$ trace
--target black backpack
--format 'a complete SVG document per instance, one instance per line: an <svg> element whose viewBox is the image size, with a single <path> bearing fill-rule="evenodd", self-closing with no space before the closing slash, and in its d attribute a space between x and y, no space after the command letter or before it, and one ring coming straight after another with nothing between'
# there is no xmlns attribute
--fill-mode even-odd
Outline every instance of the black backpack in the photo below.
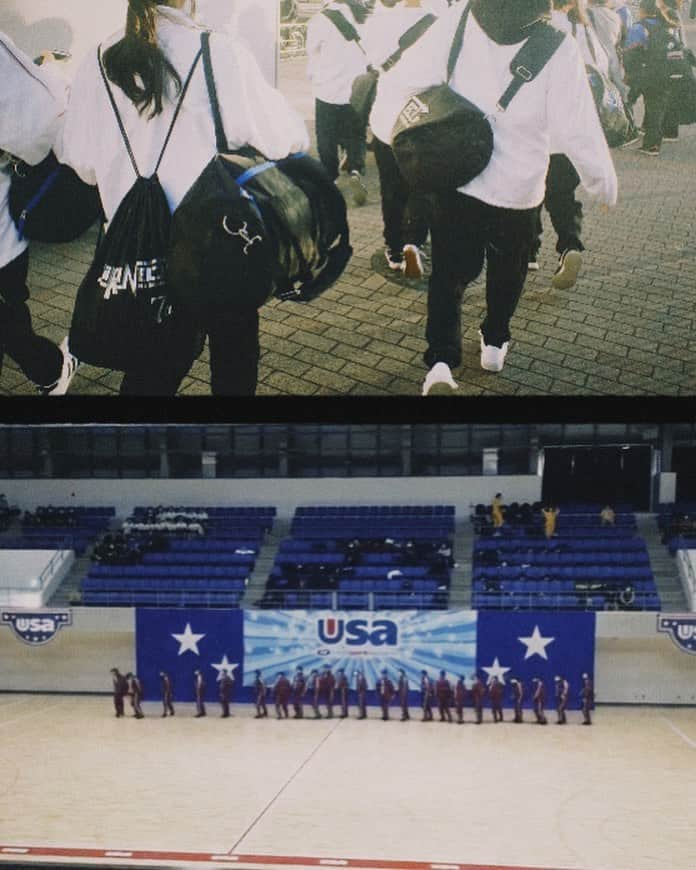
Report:
<svg viewBox="0 0 696 870"><path fill-rule="evenodd" d="M200 346L200 335L173 306L168 291L167 251L169 240L171 213L157 174L192 76L200 57L198 52L185 82L153 174L147 178L140 175L131 146L117 108L98 50L100 70L115 116L137 179L121 202L96 250L94 260L77 293L70 332L70 350L82 361L106 368L128 371L159 362L169 354L187 344L194 348Z"/></svg>
<svg viewBox="0 0 696 870"><path fill-rule="evenodd" d="M97 187L84 183L70 167L60 164L52 150L43 161L33 166L18 160L13 161L9 203L10 213L20 237L35 241L59 243L73 241L95 223L102 210Z"/></svg>
<svg viewBox="0 0 696 870"><path fill-rule="evenodd" d="M412 97L401 110L392 132L392 148L403 177L414 191L427 194L448 192L468 183L485 169L493 153L493 131L489 120L481 110L447 84L432 87ZM511 82L498 102L499 110L504 111L522 86L537 77L564 39L564 34L539 21L510 63ZM461 50L471 4L469 3L461 16L450 50L447 67L447 82L451 79Z"/></svg>
<svg viewBox="0 0 696 870"><path fill-rule="evenodd" d="M250 146L230 152L221 116L210 55L209 32L201 35L203 63L215 127L217 152L174 212L169 253L172 298L191 313L223 307L259 307L272 296L299 301L312 299L332 285L342 273L352 253L344 198L318 161L302 152L277 161L269 160Z"/></svg>

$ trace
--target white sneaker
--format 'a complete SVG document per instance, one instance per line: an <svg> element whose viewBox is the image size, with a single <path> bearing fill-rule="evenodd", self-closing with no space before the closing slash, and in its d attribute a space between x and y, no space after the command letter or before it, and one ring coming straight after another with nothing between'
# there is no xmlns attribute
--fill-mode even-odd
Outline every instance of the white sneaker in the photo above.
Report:
<svg viewBox="0 0 696 870"><path fill-rule="evenodd" d="M40 388L41 394L52 396L61 396L65 395L76 372L80 365L79 361L75 356L70 353L68 343L68 336L66 336L61 343L59 347L63 355L63 360L61 372L58 380L52 385Z"/></svg>
<svg viewBox="0 0 696 870"><path fill-rule="evenodd" d="M443 362L437 362L430 370L425 378L422 389L422 396L435 395L450 395L453 391L458 389L458 384L454 380L449 366Z"/></svg>
<svg viewBox="0 0 696 870"><path fill-rule="evenodd" d="M552 278L552 286L557 289L570 289L575 285L582 266L582 256L581 252L575 249L567 249L561 254L558 267Z"/></svg>
<svg viewBox="0 0 696 870"><path fill-rule="evenodd" d="M421 252L417 246L413 244L407 244L403 246L404 269L404 277L411 279L421 279L423 276L423 269Z"/></svg>
<svg viewBox="0 0 696 870"><path fill-rule="evenodd" d="M361 175L356 169L350 172L350 178L349 182L354 204L357 206L362 206L367 202L368 192Z"/></svg>
<svg viewBox="0 0 696 870"><path fill-rule="evenodd" d="M509 342L505 342L501 347L486 345L482 334L479 330L480 337L481 355L481 367L485 370L493 372L500 372L503 368L505 359L509 346Z"/></svg>

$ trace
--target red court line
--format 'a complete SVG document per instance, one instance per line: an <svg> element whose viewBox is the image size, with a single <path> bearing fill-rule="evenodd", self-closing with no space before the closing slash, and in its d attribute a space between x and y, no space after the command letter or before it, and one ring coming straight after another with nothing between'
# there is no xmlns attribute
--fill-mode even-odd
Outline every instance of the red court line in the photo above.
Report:
<svg viewBox="0 0 696 870"><path fill-rule="evenodd" d="M94 859L105 860L118 858L119 862L153 861L214 864L227 863L233 867L236 863L263 866L342 868L349 870L543 870L539 868L482 864L473 865L453 862L431 862L380 860L355 858L329 858L264 855L225 854L210 852L185 852L115 849L99 849L19 846L9 845L0 845L0 858L29 859L33 857L51 857L76 859Z"/></svg>

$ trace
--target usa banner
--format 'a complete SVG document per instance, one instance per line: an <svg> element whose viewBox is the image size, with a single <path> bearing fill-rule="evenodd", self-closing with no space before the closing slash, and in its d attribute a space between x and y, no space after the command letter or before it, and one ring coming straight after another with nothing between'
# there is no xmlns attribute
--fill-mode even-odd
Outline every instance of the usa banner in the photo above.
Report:
<svg viewBox="0 0 696 870"><path fill-rule="evenodd" d="M476 639L476 613L471 611L389 611L371 612L349 611L245 611L244 636L245 685L252 685L256 668L271 682L282 670L289 677L300 664L306 673L330 665L333 670L343 668L353 686L356 670L362 670L372 690L382 670L386 668L392 678L403 667L413 691L419 685L422 669L436 677L444 669L451 680L471 671L475 661Z"/></svg>
<svg viewBox="0 0 696 870"><path fill-rule="evenodd" d="M159 700L160 671L166 671L173 680L175 701L194 701L194 670L200 669L206 682L206 699L212 701L218 698L218 684L224 671L231 674L235 682L233 700L247 700L248 693L241 694L239 690L244 669L243 620L242 610L164 609L144 609L136 610L136 658L138 675L144 683L144 700Z"/></svg>
<svg viewBox="0 0 696 870"><path fill-rule="evenodd" d="M543 681L549 699L553 698L555 675L565 678L570 683L570 697L574 702L582 687L582 674L587 673L593 681L595 646L595 613L517 612L481 611L478 617L477 664L478 672L486 681L496 675L506 686L513 677L521 680L525 687L526 704L530 704L532 678L537 677Z"/></svg>

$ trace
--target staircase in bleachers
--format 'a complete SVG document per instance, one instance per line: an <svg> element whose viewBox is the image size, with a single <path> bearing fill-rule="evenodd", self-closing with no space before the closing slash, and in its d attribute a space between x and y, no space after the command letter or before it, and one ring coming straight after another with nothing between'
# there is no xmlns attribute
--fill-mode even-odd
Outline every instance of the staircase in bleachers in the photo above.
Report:
<svg viewBox="0 0 696 870"><path fill-rule="evenodd" d="M265 535L272 527L276 508L206 507L159 507L137 508L121 528L133 549L133 557L125 560L127 564L117 564L110 558L92 566L82 583L82 603L87 605L169 607L239 607Z"/></svg>
<svg viewBox="0 0 696 870"><path fill-rule="evenodd" d="M347 610L406 609L434 609L447 608L454 528L454 506L376 506L302 507L297 509L291 525L291 537L281 542L261 606L276 608L314 608Z"/></svg>
<svg viewBox="0 0 696 870"><path fill-rule="evenodd" d="M680 580L675 558L661 540L655 516L651 514L637 515L639 532L645 541L656 586L663 611L676 612L688 610L683 587Z"/></svg>
<svg viewBox="0 0 696 870"><path fill-rule="evenodd" d="M561 507L555 534L547 539L544 534L542 517L538 506L519 523L506 521L501 528L495 529L485 514L478 513L473 518L478 534L474 545L472 606L477 609L660 610L660 600L655 584L645 540L637 534L636 517L626 506L617 506L613 524L602 524L599 505L567 505Z"/></svg>
<svg viewBox="0 0 696 870"><path fill-rule="evenodd" d="M678 549L696 549L696 502L678 502L674 503L660 504L656 521L664 542L673 556Z"/></svg>

